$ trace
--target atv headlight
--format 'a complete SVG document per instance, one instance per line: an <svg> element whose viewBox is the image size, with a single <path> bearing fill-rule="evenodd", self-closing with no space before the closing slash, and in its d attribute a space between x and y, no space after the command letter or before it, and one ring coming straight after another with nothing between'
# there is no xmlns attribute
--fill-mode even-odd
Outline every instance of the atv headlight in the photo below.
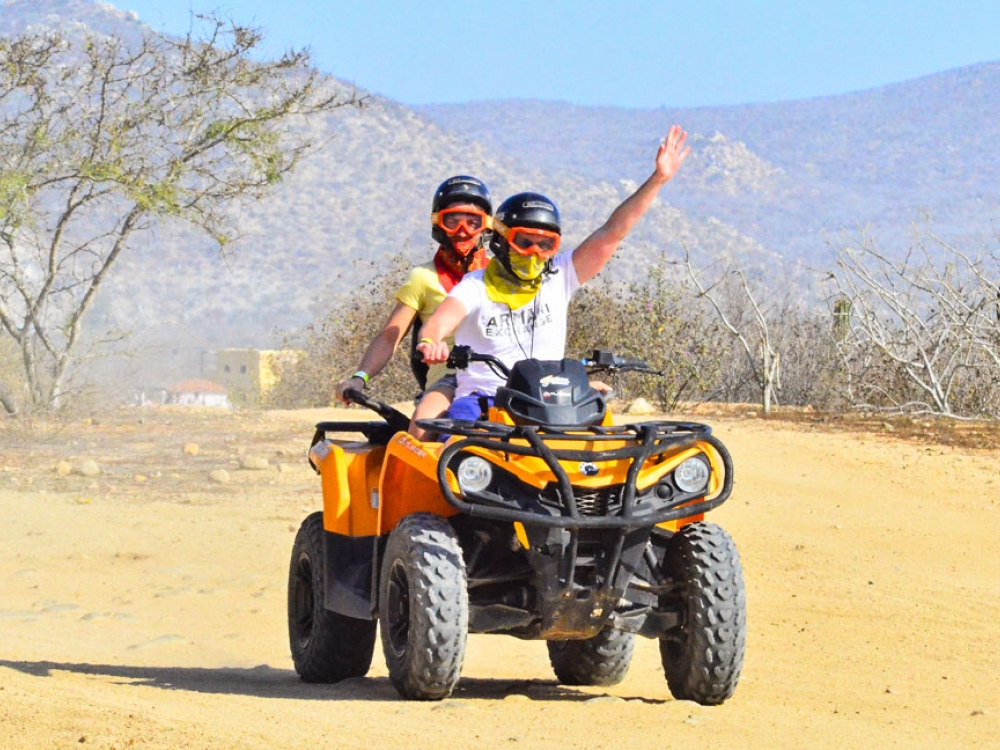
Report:
<svg viewBox="0 0 1000 750"><path fill-rule="evenodd" d="M481 492L488 487L493 477L493 470L491 464L483 458L476 456L471 456L464 459L458 466L457 477L460 488L465 492Z"/></svg>
<svg viewBox="0 0 1000 750"><path fill-rule="evenodd" d="M679 489L685 492L695 492L706 489L710 475L710 469L706 462L698 457L692 457L681 463L674 471L674 479Z"/></svg>

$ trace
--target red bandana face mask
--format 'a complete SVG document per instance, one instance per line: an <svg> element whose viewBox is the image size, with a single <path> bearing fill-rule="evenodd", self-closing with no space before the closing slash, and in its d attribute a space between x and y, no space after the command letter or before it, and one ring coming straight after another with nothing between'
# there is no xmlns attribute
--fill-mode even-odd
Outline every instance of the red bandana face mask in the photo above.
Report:
<svg viewBox="0 0 1000 750"><path fill-rule="evenodd" d="M467 272L481 269L486 267L487 261L485 250L481 248L471 255L462 257L462 261L457 263L451 252L440 246L433 259L439 280L446 292L450 292L452 288L456 285Z"/></svg>

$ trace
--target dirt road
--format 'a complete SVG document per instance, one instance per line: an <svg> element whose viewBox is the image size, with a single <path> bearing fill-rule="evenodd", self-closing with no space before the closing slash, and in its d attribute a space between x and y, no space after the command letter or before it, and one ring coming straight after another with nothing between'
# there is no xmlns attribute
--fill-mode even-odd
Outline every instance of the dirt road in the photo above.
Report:
<svg viewBox="0 0 1000 750"><path fill-rule="evenodd" d="M903 441L891 435L836 433L778 422L710 418L734 455L737 485L732 499L712 515L737 539L748 581L749 635L744 674L735 696L721 707L707 708L670 698L654 641L640 641L627 679L613 688L565 688L554 682L544 645L498 636L471 636L462 680L453 698L440 703L402 702L391 687L379 651L369 677L330 686L302 685L291 668L285 621L285 589L289 551L299 522L320 504L317 481L301 458L318 413L300 412L242 416L160 414L45 431L0 427L0 748L241 748L560 748L1000 748L1000 455ZM95 478L74 473L87 456L103 469ZM248 455L269 459L266 470L239 469ZM222 467L231 473L229 483L209 483L208 472Z"/></svg>

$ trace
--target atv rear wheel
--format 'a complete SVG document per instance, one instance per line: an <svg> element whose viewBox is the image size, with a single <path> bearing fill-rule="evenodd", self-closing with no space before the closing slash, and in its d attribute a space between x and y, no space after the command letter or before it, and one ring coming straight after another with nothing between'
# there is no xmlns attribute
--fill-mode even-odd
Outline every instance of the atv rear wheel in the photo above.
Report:
<svg viewBox="0 0 1000 750"><path fill-rule="evenodd" d="M403 698L425 700L438 700L449 696L459 679L464 657L468 626L468 597L465 564L456 533L444 518L428 513L416 513L405 517L389 535L381 568L379 619L384 653L391 681Z"/></svg>
<svg viewBox="0 0 1000 750"><path fill-rule="evenodd" d="M621 683L629 669L635 640L635 634L609 628L591 638L584 640L547 641L550 662L560 684L569 685L609 686Z"/></svg>
<svg viewBox="0 0 1000 750"><path fill-rule="evenodd" d="M741 671L746 641L746 599L741 563L733 540L721 527L710 523L693 523L682 527L669 541L663 565L668 576L679 585L679 597L665 602L666 606L679 609L681 625L660 638L661 659L671 693L679 700L691 700L704 705L719 705L734 694Z"/></svg>
<svg viewBox="0 0 1000 750"><path fill-rule="evenodd" d="M324 608L323 512L316 512L304 519L295 539L290 565L288 589L288 620L290 644L295 669L303 681L313 683L332 683L351 677L362 677L368 672L373 658L377 621L354 618Z"/></svg>

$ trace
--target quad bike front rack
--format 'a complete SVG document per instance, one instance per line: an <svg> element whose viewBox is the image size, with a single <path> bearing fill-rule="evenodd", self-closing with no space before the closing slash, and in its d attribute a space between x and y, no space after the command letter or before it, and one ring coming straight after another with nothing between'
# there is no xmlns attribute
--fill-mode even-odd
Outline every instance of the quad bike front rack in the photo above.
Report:
<svg viewBox="0 0 1000 750"><path fill-rule="evenodd" d="M705 513L719 506L728 499L733 487L733 464L728 450L711 432L710 426L694 422L657 421L615 426L591 426L566 430L526 425L513 426L484 421L437 419L418 421L422 428L465 438L449 442L439 457L437 475L443 497L455 509L470 516L500 521L570 529L635 529ZM555 477L560 514L540 513L537 503L531 510L516 498L508 498L496 492L462 490L461 497L454 492L448 474L454 457L468 448L478 448L507 455L540 457ZM646 461L663 453L693 446L698 442L709 444L717 452L723 468L722 486L716 494L677 492L667 499L638 495L636 488L637 477ZM562 463L586 462L596 465L606 461L630 461L625 482L612 488L619 495L614 514L589 515L581 511L580 488L574 488ZM594 443L596 450L561 449L552 444L568 441ZM600 443L624 441L632 444L601 450ZM541 502L547 508L552 508L552 502Z"/></svg>

